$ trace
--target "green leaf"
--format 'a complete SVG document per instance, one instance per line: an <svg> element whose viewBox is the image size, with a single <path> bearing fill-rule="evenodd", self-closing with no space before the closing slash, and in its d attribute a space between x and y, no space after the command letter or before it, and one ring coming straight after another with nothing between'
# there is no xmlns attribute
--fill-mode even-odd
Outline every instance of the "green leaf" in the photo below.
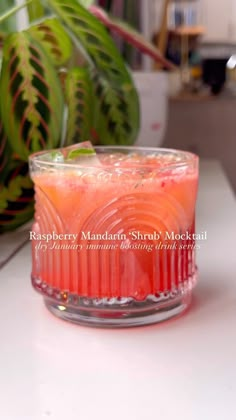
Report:
<svg viewBox="0 0 236 420"><path fill-rule="evenodd" d="M114 32L118 33L125 41L151 57L156 61L159 62L167 68L172 70L176 69L176 66L164 57L161 53L155 46L145 39L145 37L126 22L124 22L119 19L112 17L99 7L93 5L90 9L91 13L95 16L109 29Z"/></svg>
<svg viewBox="0 0 236 420"><path fill-rule="evenodd" d="M16 17L17 16L13 15L12 16L5 20L2 24L0 22L0 31L6 32L8 33L12 31L16 31ZM4 12L5 12L11 8L14 7L14 0L1 0L0 5L0 16L2 16Z"/></svg>
<svg viewBox="0 0 236 420"><path fill-rule="evenodd" d="M72 43L70 38L61 24L57 19L53 18L51 19L47 19L39 24L32 26L28 31L43 47L50 57L54 65L59 67L65 65L71 57L72 51Z"/></svg>
<svg viewBox="0 0 236 420"><path fill-rule="evenodd" d="M1 116L0 117L0 183L4 183L9 177L9 175L12 171L14 174L18 167L22 167L23 163L16 154L14 154L12 149L9 143L9 140L5 132L2 121Z"/></svg>
<svg viewBox="0 0 236 420"><path fill-rule="evenodd" d="M137 136L139 127L139 105L138 96L131 76L125 65L123 60L112 39L109 35L105 27L92 15L75 0L47 0L48 6L58 15L69 32L73 34L81 48L85 52L85 57L88 61L92 73L95 84L95 93L100 104L97 108L98 112L96 126L98 130L99 141L109 144L132 144L135 140Z"/></svg>
<svg viewBox="0 0 236 420"><path fill-rule="evenodd" d="M67 76L65 86L65 90L68 107L68 114L67 131L65 144L66 146L86 140L91 137L91 129L94 123L94 118L92 84L87 68L77 68L70 71Z"/></svg>
<svg viewBox="0 0 236 420"><path fill-rule="evenodd" d="M8 10L3 14L0 15L0 24L6 20L10 18L15 15L18 11L24 8L34 0L28 0L19 5L17 5L13 7Z"/></svg>
<svg viewBox="0 0 236 420"><path fill-rule="evenodd" d="M41 0L35 0L32 2L27 6L29 19L30 22L41 19L45 14L45 11Z"/></svg>
<svg viewBox="0 0 236 420"><path fill-rule="evenodd" d="M27 161L29 154L44 149L56 148L60 142L64 106L62 90L56 71L47 55L42 48L29 33L22 32L10 35L4 43L3 58L3 63L0 82L0 107L4 129L7 135L12 148L13 152L17 153L22 160Z"/></svg>
<svg viewBox="0 0 236 420"><path fill-rule="evenodd" d="M89 55L92 62L101 73L116 84L125 81L131 81L130 77L122 58L113 41L102 24L89 12L85 8L81 6L77 0L67 0L66 2L63 0L46 0L52 11L54 11L67 27L75 36L84 49Z"/></svg>
<svg viewBox="0 0 236 420"><path fill-rule="evenodd" d="M4 182L3 181L5 178L10 161L10 156L12 153L8 143L6 134L4 130L3 124L0 117L0 182Z"/></svg>
<svg viewBox="0 0 236 420"><path fill-rule="evenodd" d="M13 167L8 173L5 179L0 181L0 233L2 233L14 229L30 220L33 216L34 208L34 193L33 184L28 173L28 164L18 161L14 161Z"/></svg>
<svg viewBox="0 0 236 420"><path fill-rule="evenodd" d="M133 108L128 104L138 102L136 90L128 83L120 87L111 85L100 73L95 70L92 71L92 76L94 91L94 116L95 114L94 125L92 131L92 137L95 142L102 144L132 145L136 137L136 131L134 135L135 127L138 131L138 124L134 126L133 124L136 120L137 122L138 114L136 107Z"/></svg>

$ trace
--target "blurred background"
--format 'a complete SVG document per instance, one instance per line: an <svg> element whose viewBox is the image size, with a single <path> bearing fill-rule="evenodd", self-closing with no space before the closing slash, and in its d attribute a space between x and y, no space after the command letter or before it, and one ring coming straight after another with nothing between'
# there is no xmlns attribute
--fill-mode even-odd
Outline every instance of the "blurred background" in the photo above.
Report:
<svg viewBox="0 0 236 420"><path fill-rule="evenodd" d="M175 72L168 72L115 36L114 39L134 74L135 81L140 94L142 114L142 123L140 135L138 141L138 145L162 146L189 150L199 154L203 158L211 158L220 160L236 193L236 57L236 0L226 0L222 1L210 0L96 0L97 3L115 16L124 19L143 33L168 58L177 65ZM24 12L19 12L16 19L6 22L14 29L26 25ZM0 0L0 12L17 3L19 4L24 0ZM0 32L5 28L0 26Z"/></svg>
<svg viewBox="0 0 236 420"><path fill-rule="evenodd" d="M149 137L150 145L161 145L165 147L175 147L196 152L200 157L217 159L221 162L236 193L236 0L230 0L219 1L209 0L99 0L98 3L117 16L123 17L142 32L150 40L170 59L178 66L178 70L170 74L153 63L150 59L142 56L133 49L117 40L118 45L135 73L137 84L141 94L143 117L140 144L147 143Z"/></svg>

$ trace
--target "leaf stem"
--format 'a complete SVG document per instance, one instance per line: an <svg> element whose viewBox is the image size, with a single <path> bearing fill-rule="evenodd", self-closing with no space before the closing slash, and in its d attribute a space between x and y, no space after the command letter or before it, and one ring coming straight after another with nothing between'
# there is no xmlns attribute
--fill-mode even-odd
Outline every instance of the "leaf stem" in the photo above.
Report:
<svg viewBox="0 0 236 420"><path fill-rule="evenodd" d="M23 8L24 8L30 4L34 0L27 0L26 2L20 5L14 7L10 9L5 13L0 16L0 24L4 21L9 18Z"/></svg>

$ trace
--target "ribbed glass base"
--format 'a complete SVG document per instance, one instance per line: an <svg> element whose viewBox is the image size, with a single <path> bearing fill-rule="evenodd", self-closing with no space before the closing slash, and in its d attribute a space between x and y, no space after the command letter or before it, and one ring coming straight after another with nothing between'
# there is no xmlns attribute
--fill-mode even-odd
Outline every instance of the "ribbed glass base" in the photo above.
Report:
<svg viewBox="0 0 236 420"><path fill-rule="evenodd" d="M156 303L148 299L142 302L129 302L118 305L114 304L109 309L105 303L96 306L96 302L93 307L84 305L80 305L76 307L66 304L61 304L54 300L49 298L45 298L45 303L50 312L62 319L68 321L78 324L94 327L116 328L142 326L161 322L181 314L183 312L188 308L191 302L191 292L188 292L183 295L174 299L169 299L161 303Z"/></svg>
<svg viewBox="0 0 236 420"><path fill-rule="evenodd" d="M79 324L96 327L107 327L116 328L140 326L161 322L179 315L187 309L191 303L192 291L196 284L197 276L195 273L192 277L180 284L178 288L174 288L170 291L162 292L147 296L145 300L140 301L130 297L93 298L83 297L53 288L37 278L32 277L32 281L33 287L43 296L47 309L61 319Z"/></svg>

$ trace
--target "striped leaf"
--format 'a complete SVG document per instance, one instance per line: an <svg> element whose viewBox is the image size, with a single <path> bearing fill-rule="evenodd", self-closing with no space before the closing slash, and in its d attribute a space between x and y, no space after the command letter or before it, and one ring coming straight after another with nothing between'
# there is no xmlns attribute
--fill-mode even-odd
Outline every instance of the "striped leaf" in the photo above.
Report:
<svg viewBox="0 0 236 420"><path fill-rule="evenodd" d="M34 195L33 186L28 174L28 164L21 161L14 155L10 146L6 135L4 131L3 125L0 118L0 233L13 229L28 221L33 216L34 204Z"/></svg>
<svg viewBox="0 0 236 420"><path fill-rule="evenodd" d="M9 173L14 172L15 170L18 166L22 166L22 162L17 154L13 152L11 145L9 144L9 140L4 129L3 123L0 115L0 182L4 183L9 177Z"/></svg>
<svg viewBox="0 0 236 420"><path fill-rule="evenodd" d="M126 98L130 95L132 99L132 95L136 94L132 87L128 84L122 87L112 87L110 83L97 71L94 68L91 72L93 83L95 101L94 99L94 103L95 117L94 122L94 126L92 131L98 143L107 145L112 144L123 145L132 144L135 140L133 122L137 117L137 112L136 108L128 108L127 102Z"/></svg>
<svg viewBox="0 0 236 420"><path fill-rule="evenodd" d="M104 26L90 13L75 0L47 0L48 7L58 15L69 32L73 34L82 50L86 51L85 56L91 68L95 85L95 92L100 104L97 108L99 113L99 124L97 124L98 135L102 142L108 143L125 144L132 144L135 140L138 132L139 124L139 107L138 96L131 76L127 69L119 52Z"/></svg>
<svg viewBox="0 0 236 420"><path fill-rule="evenodd" d="M161 63L166 68L171 70L175 70L176 66L164 57L158 49L151 43L147 41L143 35L138 32L130 25L122 21L111 16L107 13L101 8L96 6L91 6L89 10L95 16L110 30L120 35L125 41L151 57L157 62Z"/></svg>
<svg viewBox="0 0 236 420"><path fill-rule="evenodd" d="M28 174L28 164L25 163L19 162L15 162L16 166L10 170L4 181L0 181L0 233L17 228L19 226L25 223L33 217L34 207L34 194L33 185Z"/></svg>
<svg viewBox="0 0 236 420"><path fill-rule="evenodd" d="M4 180L9 166L12 153L12 152L9 146L6 134L4 130L3 124L0 117L0 184Z"/></svg>
<svg viewBox="0 0 236 420"><path fill-rule="evenodd" d="M66 81L65 86L66 97L68 106L68 113L67 132L65 145L69 145L75 143L82 142L91 138L91 128L93 125L94 116L93 107L93 103L92 84L87 68L76 68L69 71Z"/></svg>
<svg viewBox="0 0 236 420"><path fill-rule="evenodd" d="M72 51L72 43L70 38L59 21L54 18L50 19L47 19L43 22L39 24L33 26L27 31L37 40L38 40L45 50L49 55L54 65L59 67L65 65L71 57Z"/></svg>
<svg viewBox="0 0 236 420"><path fill-rule="evenodd" d="M2 119L5 131L9 139L13 152L17 153L22 160L27 161L29 154L43 149L56 147L60 144L60 140L63 112L63 96L61 87L57 73L48 56L41 47L29 33L24 32L12 34L8 37L4 43L3 56L3 62L0 83L0 104Z"/></svg>

